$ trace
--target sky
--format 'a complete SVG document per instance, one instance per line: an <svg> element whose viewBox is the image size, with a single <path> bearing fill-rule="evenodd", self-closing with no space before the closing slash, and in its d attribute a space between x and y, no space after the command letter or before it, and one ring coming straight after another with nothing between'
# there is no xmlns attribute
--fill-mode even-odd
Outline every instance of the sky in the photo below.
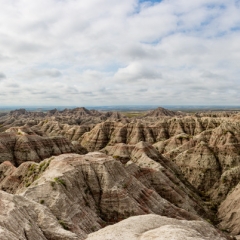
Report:
<svg viewBox="0 0 240 240"><path fill-rule="evenodd" d="M132 0L19 0L0 0L0 106L22 105L53 106L90 106L115 105L239 105L240 101L240 0L164 0L160 1Z"/></svg>

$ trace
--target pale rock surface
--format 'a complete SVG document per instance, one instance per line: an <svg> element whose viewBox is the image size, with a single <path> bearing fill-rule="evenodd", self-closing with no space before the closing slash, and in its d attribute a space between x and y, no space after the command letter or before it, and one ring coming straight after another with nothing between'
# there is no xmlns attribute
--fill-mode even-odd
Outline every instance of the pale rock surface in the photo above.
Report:
<svg viewBox="0 0 240 240"><path fill-rule="evenodd" d="M154 147L167 158L175 162L179 167L184 175L192 185L202 192L204 195L209 197L213 200L214 204L218 204L225 199L227 195L240 179L240 173L239 169L240 157L239 151L240 141L240 123L234 119L230 118L215 119L205 118L198 119L198 125L201 133L191 130L186 131L187 121L190 117L181 118L181 121L185 121L184 126L178 121L181 126L182 131L166 140L160 141L154 144ZM188 126L193 126L193 122Z"/></svg>
<svg viewBox="0 0 240 240"><path fill-rule="evenodd" d="M127 118L120 113L116 112L102 112L94 110L89 110L83 107L72 109L64 109L63 111L59 111L56 109L51 110L47 112L34 112L28 111L24 109L20 109L6 113L0 114L0 132L4 131L11 127L21 126L25 125L32 126L36 125L42 122L42 121L46 122L51 121L56 121L62 124L77 125L81 125L85 124L87 125L96 124L109 119L117 121L123 121L127 122Z"/></svg>
<svg viewBox="0 0 240 240"><path fill-rule="evenodd" d="M167 159L162 156L152 145L146 142L140 142L136 145L118 144L112 146L108 146L100 151L106 152L108 155L112 155L115 159L127 164L126 165L126 170L146 186L155 190L158 194L172 203L176 206L180 207L188 211L198 214L207 218L213 219L212 212L207 210L202 201L198 196L198 192L183 178L181 176L181 172L179 168L173 163Z"/></svg>
<svg viewBox="0 0 240 240"><path fill-rule="evenodd" d="M219 231L212 227L209 223L202 221L190 221L173 219L156 215L150 214L148 215L131 217L116 224L107 227L89 235L86 240L151 240L214 240L224 240L231 239L226 237Z"/></svg>
<svg viewBox="0 0 240 240"><path fill-rule="evenodd" d="M17 168L13 167L10 162L5 162L0 165L0 169L2 176L0 184L1 188L9 192L21 195L38 203L41 203L49 209L69 230L77 235L79 239L85 239L88 234L101 228L107 224L115 223L130 216L154 213L174 218L189 219L195 220L200 219L197 215L199 209L203 216L205 211L201 203L200 199L194 197L194 193L187 188L184 188L184 184L173 176L164 173L164 164L157 167L163 170L163 172L159 172L159 179L156 171L155 178L160 180L156 184L163 183L170 195L169 201L162 195L161 191L157 192L151 185L147 175L144 181L144 171L138 170L138 166L133 163L129 167L125 168L120 162L102 153L94 152L86 155L70 154L65 154L47 159L40 163L26 162L22 164ZM179 207L174 206L171 202L170 198L179 201ZM178 188L173 181L178 181L180 187ZM187 197L187 193L192 193L191 197ZM145 146L142 142L138 147ZM145 170L145 174L152 172Z"/></svg>
<svg viewBox="0 0 240 240"><path fill-rule="evenodd" d="M40 123L32 128L36 130L40 130L43 132L48 136L63 136L72 141L76 141L80 139L80 138L85 132L89 132L92 128L95 125L74 125L64 124L59 122L55 120L47 120L43 121L39 122Z"/></svg>
<svg viewBox="0 0 240 240"><path fill-rule="evenodd" d="M44 207L44 206L33 201L27 199L21 196L9 194L0 190L0 239L5 240L52 240L50 239L59 240L78 240L77 235L69 231L64 230L62 226L59 223L56 217L52 215L48 208Z"/></svg>
<svg viewBox="0 0 240 240"><path fill-rule="evenodd" d="M240 226L239 222L240 216L240 184L238 184L234 189L232 192L230 192L226 198L221 204L218 210L218 216L220 220L219 228L220 228L229 232L230 232L235 235L240 235Z"/></svg>
<svg viewBox="0 0 240 240"><path fill-rule="evenodd" d="M222 119L218 119L204 118L202 119L190 117L185 117L183 118L178 118L162 119L156 122L145 122L142 120L137 120L133 122L129 123L118 122L108 121L100 123L94 126L90 131L83 134L79 141L83 147L84 147L89 151L94 151L99 150L107 146L107 145L111 146L117 143L137 144L138 142L143 141L148 142L152 144L160 141L164 141L170 138L180 134L188 136L183 142L183 138L178 138L177 142L173 146L173 142L170 143L171 147L169 146L171 149L184 143L194 135L199 134L203 131L215 128L220 125Z"/></svg>
<svg viewBox="0 0 240 240"><path fill-rule="evenodd" d="M204 204L198 196L199 194L215 212L222 201L218 214L221 221L220 227L235 234L240 234L239 221L240 217L238 203L240 194L237 185L240 179L240 129L239 114L233 113L205 113L192 116L174 116L160 117L158 108L155 115L131 120L124 118L118 113L103 113L83 108L77 108L72 110L66 109L62 111L52 110L47 113L29 112L23 109L0 115L0 131L7 131L0 134L0 164L0 188L10 193L22 194L37 202L44 200L44 204L75 233L82 239L91 232L99 229L106 224L114 223L133 215L152 213L162 214L168 216L195 219L195 214L211 219L211 210L208 215ZM46 159L38 165L30 161L39 162L53 155L70 152L84 153L101 149L106 154L113 156L114 160L101 153L92 153L84 157L73 154ZM148 234L159 234L163 231L159 229ZM81 216L84 220L83 224L79 224L77 219ZM57 208L66 209L66 212L60 212ZM181 174L192 184L194 188L183 178ZM8 230L0 228L0 232ZM173 231L179 232L178 228ZM18 126L7 129L12 126Z"/></svg>
<svg viewBox="0 0 240 240"><path fill-rule="evenodd" d="M160 107L158 107L158 108L151 111L144 115L144 117L164 117L171 116L169 117L178 116L182 116L186 115L185 113L177 111L173 111Z"/></svg>
<svg viewBox="0 0 240 240"><path fill-rule="evenodd" d="M39 135L37 135L41 133L34 131L28 127L18 127L8 129L5 133L0 133L0 162L8 161L12 162L15 166L19 166L22 163L26 161L32 161L39 162L44 159L54 155L59 155L65 153L77 152L81 152L81 148L72 144L65 138L61 136L50 137Z"/></svg>

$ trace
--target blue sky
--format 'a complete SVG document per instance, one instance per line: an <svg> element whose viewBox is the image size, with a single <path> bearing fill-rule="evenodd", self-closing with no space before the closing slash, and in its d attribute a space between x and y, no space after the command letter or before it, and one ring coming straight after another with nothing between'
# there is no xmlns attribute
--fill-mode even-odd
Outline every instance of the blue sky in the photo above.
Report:
<svg viewBox="0 0 240 240"><path fill-rule="evenodd" d="M240 81L239 77L240 47L239 43L240 35L240 0L164 0L160 1L114 0L90 0L86 1L64 0L18 0L8 1L0 0L1 7L0 12L0 101L2 106L7 105L70 105L86 106L93 105L107 105L150 104L157 105L180 104L237 105L240 100Z"/></svg>

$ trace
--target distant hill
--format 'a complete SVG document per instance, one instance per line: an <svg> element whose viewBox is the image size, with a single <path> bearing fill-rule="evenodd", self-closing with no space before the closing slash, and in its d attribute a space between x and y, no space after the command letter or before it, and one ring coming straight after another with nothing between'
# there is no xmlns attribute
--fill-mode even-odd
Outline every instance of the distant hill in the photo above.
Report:
<svg viewBox="0 0 240 240"><path fill-rule="evenodd" d="M184 113L177 111L173 111L160 107L159 107L156 109L151 111L144 115L144 117L160 117L167 116L171 117L175 116L184 115Z"/></svg>

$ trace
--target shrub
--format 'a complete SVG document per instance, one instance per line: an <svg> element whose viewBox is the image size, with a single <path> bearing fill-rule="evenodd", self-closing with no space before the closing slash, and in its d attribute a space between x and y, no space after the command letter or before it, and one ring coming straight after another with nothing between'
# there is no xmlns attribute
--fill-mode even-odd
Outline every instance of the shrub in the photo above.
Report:
<svg viewBox="0 0 240 240"><path fill-rule="evenodd" d="M64 186L66 189L67 186L65 181L64 180L57 177L55 178L54 179L55 182L60 184Z"/></svg>
<svg viewBox="0 0 240 240"><path fill-rule="evenodd" d="M69 228L66 223L62 220L60 220L58 221L61 226L66 230L69 230Z"/></svg>

